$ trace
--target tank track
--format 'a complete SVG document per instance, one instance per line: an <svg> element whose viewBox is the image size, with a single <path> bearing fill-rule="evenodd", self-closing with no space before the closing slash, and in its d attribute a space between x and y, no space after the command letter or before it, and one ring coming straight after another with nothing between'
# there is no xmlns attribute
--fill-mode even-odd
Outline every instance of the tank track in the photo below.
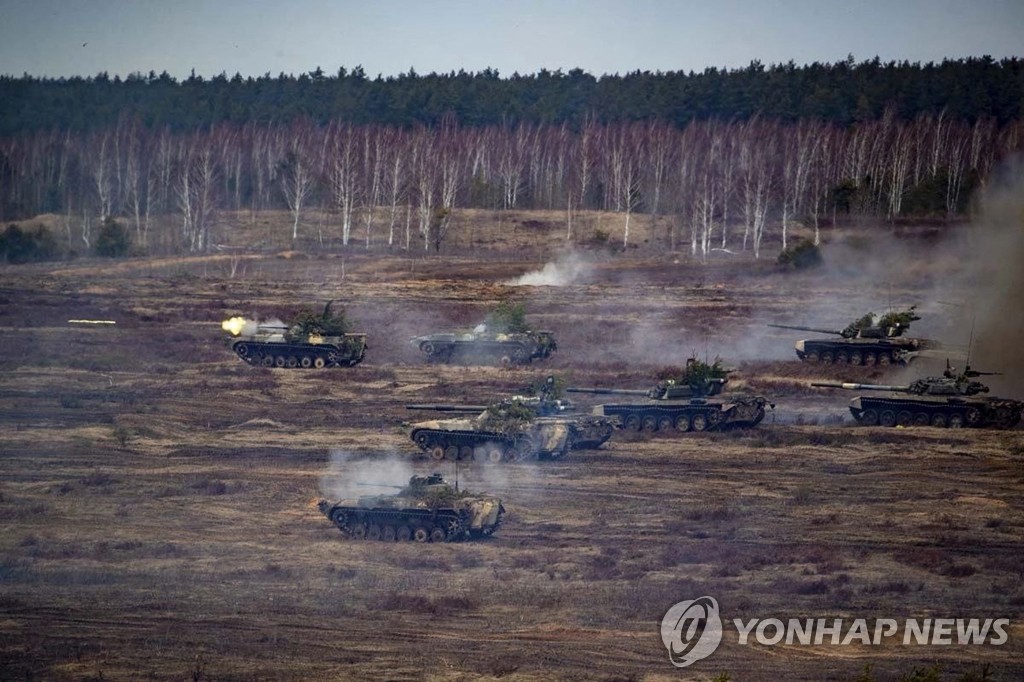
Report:
<svg viewBox="0 0 1024 682"><path fill-rule="evenodd" d="M1019 401L996 399L985 401L941 402L907 399L893 399L860 397L860 408L851 405L850 410L856 421L865 425L900 426L930 426L942 428L989 428L1006 429L1011 428L1020 422L1023 404Z"/></svg>
<svg viewBox="0 0 1024 682"><path fill-rule="evenodd" d="M238 357L249 364L267 367L288 368L308 368L321 369L327 367L351 367L360 363L365 355L365 347L356 355L347 354L344 350L332 344L313 345L309 344L269 343L256 341L237 341L232 347Z"/></svg>
<svg viewBox="0 0 1024 682"><path fill-rule="evenodd" d="M636 431L657 432L672 432L683 433L693 431L718 430L756 426L765 416L765 407L756 400L744 402L741 398L737 407L723 410L721 404L687 405L605 405L603 410L606 415L619 417L622 421L623 429Z"/></svg>
<svg viewBox="0 0 1024 682"><path fill-rule="evenodd" d="M536 454L539 459L561 459L566 452L550 453L539 453L532 439L527 433L515 437L495 432L438 430L425 428L413 431L410 436L414 443L436 460L461 460L484 461L495 463L529 458Z"/></svg>
<svg viewBox="0 0 1024 682"><path fill-rule="evenodd" d="M862 343L853 344L840 341L805 341L804 353L797 352L798 357L802 360L813 363L820 362L824 364L843 364L871 366L887 366L898 362L901 352L915 349L914 344L885 343L866 344Z"/></svg>
<svg viewBox="0 0 1024 682"><path fill-rule="evenodd" d="M500 524L501 514L493 526L482 530L470 531L467 516L453 510L383 510L352 508L338 508L332 511L330 520L346 535L354 539L390 542L457 542L491 535Z"/></svg>

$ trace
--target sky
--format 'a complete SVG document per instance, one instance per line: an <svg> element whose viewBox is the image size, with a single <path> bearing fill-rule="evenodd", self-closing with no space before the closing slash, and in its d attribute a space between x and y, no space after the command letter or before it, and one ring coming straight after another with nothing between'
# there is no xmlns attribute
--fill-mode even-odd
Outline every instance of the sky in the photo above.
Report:
<svg viewBox="0 0 1024 682"><path fill-rule="evenodd" d="M193 71L200 76L302 74L320 67L329 74L361 65L368 76L495 69L502 76L579 68L596 76L637 71L701 71L708 67L743 68L756 59L767 65L792 61L798 65L847 59L924 62L988 55L998 58L1024 55L1024 0L264 0L0 0L0 75L61 77L166 72L181 80Z"/></svg>

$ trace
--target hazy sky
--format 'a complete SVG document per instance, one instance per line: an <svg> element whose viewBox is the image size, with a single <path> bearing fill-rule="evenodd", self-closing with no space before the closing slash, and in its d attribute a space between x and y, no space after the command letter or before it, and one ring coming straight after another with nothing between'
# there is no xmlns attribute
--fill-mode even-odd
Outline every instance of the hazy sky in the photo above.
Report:
<svg viewBox="0 0 1024 682"><path fill-rule="evenodd" d="M165 71L180 79L193 70L206 78L220 73L250 75L309 72L319 66L329 73L361 65L369 76L415 72L479 71L490 66L503 75L579 67L595 75L643 70L702 70L708 66L740 68L756 58L764 63L836 62L851 54L857 59L928 61L988 54L996 58L1024 55L1024 0L393 0L0 0L0 74L62 76Z"/></svg>

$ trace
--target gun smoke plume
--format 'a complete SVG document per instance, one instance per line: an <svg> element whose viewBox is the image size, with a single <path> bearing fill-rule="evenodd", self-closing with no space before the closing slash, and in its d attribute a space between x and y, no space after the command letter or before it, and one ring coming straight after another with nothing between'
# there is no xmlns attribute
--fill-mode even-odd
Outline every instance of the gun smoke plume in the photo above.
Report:
<svg viewBox="0 0 1024 682"><path fill-rule="evenodd" d="M963 320L965 325L974 325L974 346L971 350L971 361L979 370L1003 372L1003 376L991 377L986 382L997 396L1017 398L1024 397L1024 282L1024 160L1018 159L996 175L996 180L983 194L979 217L974 222L976 259L972 274L977 277L967 299L971 307L963 309L963 317L973 310L973 319Z"/></svg>
<svg viewBox="0 0 1024 682"><path fill-rule="evenodd" d="M529 272L517 278L506 283L511 286L564 286L575 283L589 273L592 265L574 251L567 251L558 256L555 260L547 263L539 270Z"/></svg>
<svg viewBox="0 0 1024 682"><path fill-rule="evenodd" d="M338 450L331 450L327 467L320 479L320 491L323 496L333 501L356 498L369 495L392 494L400 487L407 485L411 477L416 473L409 459L395 456L385 457L368 457Z"/></svg>

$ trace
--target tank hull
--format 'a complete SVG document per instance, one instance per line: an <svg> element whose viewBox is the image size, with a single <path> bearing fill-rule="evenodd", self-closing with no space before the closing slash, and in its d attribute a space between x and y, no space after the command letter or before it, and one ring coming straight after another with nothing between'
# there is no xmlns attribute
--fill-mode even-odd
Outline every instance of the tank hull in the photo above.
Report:
<svg viewBox="0 0 1024 682"><path fill-rule="evenodd" d="M797 358L807 362L815 362L873 366L877 364L883 366L897 363L903 354L938 347L935 343L928 340L898 337L878 339L869 338L835 339L809 339L796 342L795 347Z"/></svg>
<svg viewBox="0 0 1024 682"><path fill-rule="evenodd" d="M509 433L476 428L462 420L451 420L462 424L446 425L443 420L414 425L410 433L410 439L422 450L436 460L466 460L495 463L526 459L534 457L541 460L562 459L573 446L571 425L564 420L550 421L537 420L522 430Z"/></svg>
<svg viewBox="0 0 1024 682"><path fill-rule="evenodd" d="M351 367L357 365L364 359L366 348L365 337L361 335L349 335L341 339L331 339L319 344L270 341L243 337L230 340L230 347L240 359L252 365L283 368L302 368Z"/></svg>
<svg viewBox="0 0 1024 682"><path fill-rule="evenodd" d="M690 431L719 430L754 427L762 421L765 415L767 402L763 397L738 398L729 403L700 401L692 401L673 403L667 401L607 404L597 406L593 412L597 415L616 417L621 420L624 429L636 431L685 433Z"/></svg>
<svg viewBox="0 0 1024 682"><path fill-rule="evenodd" d="M867 425L915 427L925 426L959 428L963 427L1004 429L1011 428L1020 422L1024 402L997 398L959 398L884 396L860 396L851 400L850 411L857 422Z"/></svg>
<svg viewBox="0 0 1024 682"><path fill-rule="evenodd" d="M417 337L413 341L429 362L446 363L454 361L478 360L509 365L524 365L549 357L556 349L556 345L551 339L531 333L506 334L483 337L475 335L439 334Z"/></svg>
<svg viewBox="0 0 1024 682"><path fill-rule="evenodd" d="M331 505L321 502L321 511L348 537L359 540L431 542L455 542L486 537L494 533L500 525L505 511L499 500L490 499L475 503L468 509L419 509L369 508L339 504Z"/></svg>

